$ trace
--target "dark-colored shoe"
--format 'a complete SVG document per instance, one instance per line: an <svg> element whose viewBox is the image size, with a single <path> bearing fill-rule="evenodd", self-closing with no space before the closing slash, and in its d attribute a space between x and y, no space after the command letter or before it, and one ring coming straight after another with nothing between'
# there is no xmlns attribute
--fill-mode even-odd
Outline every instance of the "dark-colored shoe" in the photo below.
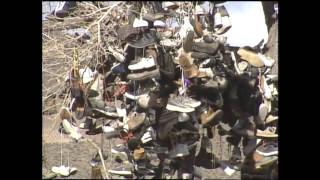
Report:
<svg viewBox="0 0 320 180"><path fill-rule="evenodd" d="M212 55L216 54L216 53L218 50L219 46L219 42L208 43L202 42L195 42L192 48L193 52L194 51L206 53Z"/></svg>
<svg viewBox="0 0 320 180"><path fill-rule="evenodd" d="M192 58L201 60L208 59L210 57L207 53L197 52L191 52L191 56Z"/></svg>
<svg viewBox="0 0 320 180"><path fill-rule="evenodd" d="M203 30L201 26L202 26L200 22L199 23L197 16L196 19L190 19L190 24L193 26L194 30L198 37L202 37L203 35Z"/></svg>
<svg viewBox="0 0 320 180"><path fill-rule="evenodd" d="M221 15L221 17L229 16L229 15L224 5L217 7L217 12L218 10Z"/></svg>
<svg viewBox="0 0 320 180"><path fill-rule="evenodd" d="M188 31L183 43L183 48L185 52L190 52L192 49L193 44L194 32L192 31Z"/></svg>
<svg viewBox="0 0 320 180"><path fill-rule="evenodd" d="M210 89L218 90L223 92L227 87L228 83L227 79L224 77L219 76L215 76L214 78L209 80L208 82L204 84L204 87Z"/></svg>
<svg viewBox="0 0 320 180"><path fill-rule="evenodd" d="M271 143L266 143L260 146L256 149L256 152L260 154L261 155L265 156L269 156L278 155L278 144L273 142L269 142Z"/></svg>
<svg viewBox="0 0 320 180"><path fill-rule="evenodd" d="M133 28L132 25L124 25L126 26L121 26L117 31L118 36L121 40L125 40L129 37L136 36L138 34L138 30L137 28Z"/></svg>
<svg viewBox="0 0 320 180"><path fill-rule="evenodd" d="M144 33L142 37L138 40L133 40L130 42L128 42L128 45L135 48L143 48L148 46L153 45L156 43L156 31L151 30L149 33Z"/></svg>
<svg viewBox="0 0 320 180"><path fill-rule="evenodd" d="M213 37L210 35L207 35L203 36L203 39L205 43L213 43L214 41Z"/></svg>
<svg viewBox="0 0 320 180"><path fill-rule="evenodd" d="M176 144L176 145L169 153L169 157L172 158L183 157L189 155L189 153L188 146L185 144Z"/></svg>
<svg viewBox="0 0 320 180"><path fill-rule="evenodd" d="M159 139L162 140L166 139L167 138L169 133L172 129L174 126L174 125L178 123L178 113L173 111L169 111L165 109L158 115L157 120L158 124L158 128L157 133Z"/></svg>
<svg viewBox="0 0 320 180"><path fill-rule="evenodd" d="M232 153L232 155L230 159L231 163L234 164L239 164L237 163L241 162L241 151L239 147L235 146L234 147Z"/></svg>
<svg viewBox="0 0 320 180"><path fill-rule="evenodd" d="M132 80L138 81L139 80L144 80L152 78L157 78L157 80L160 76L160 73L159 68L155 68L157 69L150 71L146 71L139 73L134 73L128 74L127 79Z"/></svg>

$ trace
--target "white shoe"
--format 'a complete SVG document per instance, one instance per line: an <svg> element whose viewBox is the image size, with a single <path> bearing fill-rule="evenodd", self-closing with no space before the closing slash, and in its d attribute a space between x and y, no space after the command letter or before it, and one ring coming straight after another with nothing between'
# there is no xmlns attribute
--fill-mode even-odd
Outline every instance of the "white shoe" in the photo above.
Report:
<svg viewBox="0 0 320 180"><path fill-rule="evenodd" d="M146 20L135 18L134 22L133 23L133 27L135 28L144 27L148 27L149 24L148 23Z"/></svg>
<svg viewBox="0 0 320 180"><path fill-rule="evenodd" d="M139 95L134 95L127 92L125 92L124 96L129 99L134 100L139 100L137 99L141 96Z"/></svg>
<svg viewBox="0 0 320 180"><path fill-rule="evenodd" d="M59 174L63 176L68 176L72 173L76 171L77 171L77 169L73 167L74 168L66 167L63 165L59 167L55 167L55 166L51 169L54 173Z"/></svg>
<svg viewBox="0 0 320 180"><path fill-rule="evenodd" d="M90 68L86 68L84 69L80 69L79 71L80 75L82 78L82 82L85 84L90 82L94 79L94 75Z"/></svg>
<svg viewBox="0 0 320 180"><path fill-rule="evenodd" d="M232 27L231 22L228 16L225 16L221 18L222 26L223 27L219 28L218 29L215 33L219 35L226 33L231 27Z"/></svg>
<svg viewBox="0 0 320 180"><path fill-rule="evenodd" d="M153 24L154 28L155 27L165 28L166 27L166 23L160 20L155 20Z"/></svg>
<svg viewBox="0 0 320 180"><path fill-rule="evenodd" d="M216 14L215 12L214 19L214 28L221 28L222 26L222 18L220 13L218 11Z"/></svg>
<svg viewBox="0 0 320 180"><path fill-rule="evenodd" d="M108 126L103 126L102 129L105 133L111 133L115 131L116 130L112 127Z"/></svg>
<svg viewBox="0 0 320 180"><path fill-rule="evenodd" d="M151 57L147 58L141 58L141 59L138 63L131 65L128 66L128 69L131 70L137 70L146 69L156 66L154 59Z"/></svg>
<svg viewBox="0 0 320 180"><path fill-rule="evenodd" d="M262 103L261 105L260 103L259 110L259 116L262 121L265 121L266 118L268 113L268 109L267 105Z"/></svg>
<svg viewBox="0 0 320 180"><path fill-rule="evenodd" d="M152 139L150 132L146 131L148 132L145 132L141 138L142 143L144 143L144 144L151 141Z"/></svg>
<svg viewBox="0 0 320 180"><path fill-rule="evenodd" d="M82 135L81 134L77 132L77 128L75 127L71 124L70 123L70 122L65 119L62 122L63 127L67 134L69 134L70 137L77 140L81 139Z"/></svg>
<svg viewBox="0 0 320 180"><path fill-rule="evenodd" d="M148 106L150 98L149 94L142 94L144 95L140 95L138 99L138 103L140 107L144 108L148 108Z"/></svg>

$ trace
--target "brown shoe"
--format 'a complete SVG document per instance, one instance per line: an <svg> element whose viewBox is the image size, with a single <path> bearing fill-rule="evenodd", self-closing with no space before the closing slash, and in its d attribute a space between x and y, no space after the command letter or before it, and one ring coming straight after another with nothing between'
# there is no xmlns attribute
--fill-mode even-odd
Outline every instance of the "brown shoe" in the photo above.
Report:
<svg viewBox="0 0 320 180"><path fill-rule="evenodd" d="M136 149L135 148L133 154L134 160L137 160L135 161L140 160L141 160L145 158L146 156L145 157L145 152L144 148L140 147Z"/></svg>
<svg viewBox="0 0 320 180"><path fill-rule="evenodd" d="M277 138L278 136L279 135L275 133L270 131L267 129L263 131L262 131L258 129L257 130L256 135L257 137L266 138Z"/></svg>
<svg viewBox="0 0 320 180"><path fill-rule="evenodd" d="M63 107L60 109L60 111L59 115L61 120L68 119L66 120L70 120L71 116L71 114L68 109L69 108Z"/></svg>
<svg viewBox="0 0 320 180"><path fill-rule="evenodd" d="M260 166L266 166L271 164L277 160L278 160L278 156L265 156L258 154L260 153L254 152L253 155L253 159L255 163L255 168L258 169L262 167Z"/></svg>
<svg viewBox="0 0 320 180"><path fill-rule="evenodd" d="M259 57L257 53L241 48L237 51L237 53L240 57L242 59L246 61L250 64L255 67L258 67L259 68L264 66L264 64L263 60Z"/></svg>
<svg viewBox="0 0 320 180"><path fill-rule="evenodd" d="M201 124L206 125L207 125L211 124L216 123L220 120L221 120L223 115L223 111L219 109L215 111L214 111L210 106L208 111L204 111L200 116L201 122Z"/></svg>
<svg viewBox="0 0 320 180"><path fill-rule="evenodd" d="M128 123L127 121L129 129L134 131L135 130L142 125L146 117L146 114L144 113L130 112L128 116Z"/></svg>

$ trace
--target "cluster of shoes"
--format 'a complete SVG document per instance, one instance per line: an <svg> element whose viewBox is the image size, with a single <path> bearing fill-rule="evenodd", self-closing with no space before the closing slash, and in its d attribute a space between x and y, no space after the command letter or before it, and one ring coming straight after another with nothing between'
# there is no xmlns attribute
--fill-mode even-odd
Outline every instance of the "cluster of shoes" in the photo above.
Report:
<svg viewBox="0 0 320 180"><path fill-rule="evenodd" d="M228 12L224 6L213 6L207 13L200 5L193 6L193 12L189 12L190 3L170 2L134 2L137 4L127 13L128 20L127 24L121 24L117 29L118 37L123 41L123 49L108 48L108 56L101 58L103 60L93 68L79 69L75 58L73 67L66 79L66 86L71 89L71 100L68 108L72 117L63 117L63 127L69 131L70 136L79 139L72 124L73 119L80 128L88 129L87 134L91 135L103 132L107 138L121 138L125 143L112 147L112 152L126 163L114 169L109 169L109 173L124 176L135 176L141 178L147 175L156 175L160 170L162 177L168 177L173 175L173 169L181 170L181 177L189 178L193 176L192 168L183 167L187 164L194 165L187 157L194 155L197 142L205 136L204 130L210 131L217 126L220 136L227 135L228 142L234 146L232 161L241 163L241 152L238 144L243 140L245 156L255 151L256 165L260 167L268 162L274 162L276 155L273 146L277 139L277 96L277 75L271 75L270 71L275 61L264 55L260 46L252 47L229 47L223 34L231 28ZM262 139L258 145L251 148L252 141L257 142L257 139Z"/></svg>

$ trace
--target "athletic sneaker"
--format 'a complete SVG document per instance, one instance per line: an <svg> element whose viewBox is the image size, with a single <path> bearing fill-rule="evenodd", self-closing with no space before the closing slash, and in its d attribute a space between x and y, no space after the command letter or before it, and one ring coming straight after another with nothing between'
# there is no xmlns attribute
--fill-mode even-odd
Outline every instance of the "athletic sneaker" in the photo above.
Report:
<svg viewBox="0 0 320 180"><path fill-rule="evenodd" d="M133 71L135 70L139 70L146 69L156 66L155 61L152 56L151 57L145 58L141 58L139 62L135 64L130 65L129 64L128 69Z"/></svg>
<svg viewBox="0 0 320 180"><path fill-rule="evenodd" d="M271 130L267 129L263 131L262 131L258 129L257 130L256 135L257 137L266 138L277 138L278 136L279 135L275 133L270 131Z"/></svg>
<svg viewBox="0 0 320 180"><path fill-rule="evenodd" d="M267 143L260 146L256 149L256 152L260 154L260 155L269 156L278 155L278 144L273 142L269 142L271 143Z"/></svg>
<svg viewBox="0 0 320 180"><path fill-rule="evenodd" d="M185 105L185 104L182 100L184 99L180 98L176 98L172 97L174 98L169 98L166 108L167 109L171 111L185 112L186 113L195 111L196 110L192 107Z"/></svg>

